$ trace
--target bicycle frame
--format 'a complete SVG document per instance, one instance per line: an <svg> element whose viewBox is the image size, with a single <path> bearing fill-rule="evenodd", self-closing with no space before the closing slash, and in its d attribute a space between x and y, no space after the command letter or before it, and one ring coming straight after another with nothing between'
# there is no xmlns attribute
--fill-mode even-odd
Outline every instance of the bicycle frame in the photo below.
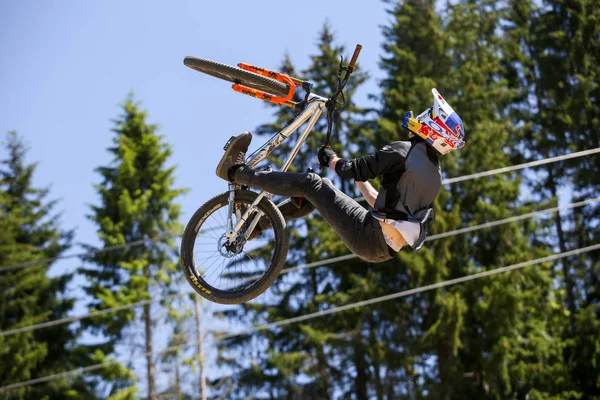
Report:
<svg viewBox="0 0 600 400"><path fill-rule="evenodd" d="M253 168L261 161L265 159L270 153L306 122L307 124L304 130L279 171L286 171L291 164L325 108L328 99L318 95L310 94L308 98L305 106L299 114L287 125L264 145L251 157L247 161L247 165ZM234 200L234 191L237 185L229 184L229 209L226 238L231 241L235 241L242 227L262 199L266 195L273 196L265 191L261 191L255 200L248 208L238 221L233 227L232 219ZM259 211L252 221L244 234L244 240L246 240L258 223L258 222L263 213Z"/></svg>

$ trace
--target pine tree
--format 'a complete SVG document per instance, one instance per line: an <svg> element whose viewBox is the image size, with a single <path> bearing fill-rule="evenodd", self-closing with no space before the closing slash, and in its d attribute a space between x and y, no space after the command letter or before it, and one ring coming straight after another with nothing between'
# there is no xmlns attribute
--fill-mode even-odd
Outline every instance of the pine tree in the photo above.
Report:
<svg viewBox="0 0 600 400"><path fill-rule="evenodd" d="M538 374L518 387L522 379L518 374L537 365L525 355L532 353L540 356L539 362L557 366L560 343L539 347L545 330L544 312L550 312L547 271L527 271L491 278L397 301L390 314L399 316L386 357L393 354L392 347L403 349L395 369L387 369L387 375L409 389L407 394L425 390L435 398L463 398L505 395L519 392L541 378ZM505 149L518 146L512 138L518 128L512 128L505 111L519 93L516 89L507 87L502 51L506 45L497 33L503 16L500 3L483 1L463 1L449 6L443 20L436 16L433 1L402 1L392 10L392 26L383 30L386 36L382 66L389 74L383 81L382 109L378 135L383 140L397 140L403 113L411 109L419 112L431 105L430 88L436 86L465 121L468 143L465 150L442 158L442 168L449 177L511 164ZM531 250L528 239L536 230L536 224L529 223L519 227L515 224L480 232L475 236L461 236L429 243L414 256L404 251L400 254L396 271L381 282L392 282L400 290L448 279L530 258L541 253ZM431 233L453 230L463 225L501 218L527 210L518 206L520 180L510 176L499 176L488 180L456 184L440 193L434 205L436 216ZM520 360L519 369L499 371L493 369L502 363L500 359ZM532 348L514 345L525 331L531 338ZM536 309L541 311L529 316L524 309Z"/></svg>
<svg viewBox="0 0 600 400"><path fill-rule="evenodd" d="M539 135L531 137L530 144L551 154L562 154L575 150L583 150L600 146L598 130L600 111L596 99L599 92L598 85L600 52L598 45L600 7L594 1L545 1L533 28L533 58L538 71L535 83L540 118L535 120ZM562 263L562 288L556 293L565 300L569 316L569 322L562 335L569 345L565 353L565 364L570 367L573 380L573 387L588 396L599 394L600 370L594 360L599 360L598 344L600 315L597 311L597 286L598 256L597 252L578 258L565 259ZM541 193L556 198L561 187L572 189L575 201L599 196L598 165L595 156L582 158L545 169L548 175L546 186L552 190ZM561 251L597 243L598 205L593 205L582 209L576 209L564 218L557 215L555 222L557 245Z"/></svg>
<svg viewBox="0 0 600 400"><path fill-rule="evenodd" d="M600 43L600 6L597 2L586 0L572 1L548 1L549 10L542 15L547 34L554 39L552 43L548 39L548 44L559 54L566 56L562 61L566 63L561 79L557 82L562 94L557 105L561 108L552 111L565 114L558 117L565 120L564 127L569 138L569 149L582 150L600 147L600 105L598 101L600 93ZM566 364L572 366L571 370L574 386L586 396L600 396L600 336L599 287L600 255L597 251L570 260L566 270L570 276L565 277L565 288L569 291L569 283L572 288L571 322L572 326L569 343L573 343L566 353ZM597 203L581 209L575 209L565 225L565 238L569 243L568 248L579 248L600 242L598 230L600 207ZM599 164L598 156L578 158L571 171L565 171L567 179L572 179L573 201L597 198L600 194Z"/></svg>
<svg viewBox="0 0 600 400"><path fill-rule="evenodd" d="M450 41L443 31L442 18L436 11L434 0L410 0L386 3L392 6L388 11L391 24L382 28L385 39L383 46L384 53L380 64L386 75L381 84L381 105L377 125L375 145L379 147L389 142L408 139L408 132L400 126L405 113L411 110L418 114L432 105L431 88L436 87L444 96L449 97L453 87L448 81L448 75L451 68ZM419 381L430 382L433 378L425 366L430 355L426 353L422 339L428 327L435 324L436 310L426 309L440 301L434 293L424 293L381 306L381 321L374 321L373 329L382 324L381 339L389 344L381 349L383 363L390 366L382 369L389 384L384 392L392 394L401 391L407 394L423 390ZM416 254L407 248L403 249L397 258L378 268L381 275L377 282L378 295L405 290L443 280L447 272L446 265L452 258L450 240L428 243ZM435 219L431 227L432 233L447 231L460 227L461 221L456 210L450 204L449 193L443 189L434 201ZM449 155L441 160L443 172L455 176L457 155ZM446 339L451 343L456 343L456 337ZM461 302L453 302L454 307L461 307Z"/></svg>
<svg viewBox="0 0 600 400"><path fill-rule="evenodd" d="M184 346L189 343L189 335L185 325L190 319L192 313L188 308L182 298L172 301L169 307L169 316L168 320L172 322L173 330L167 343L168 348L174 347L175 350L161 354L162 369L169 377L169 385L163 392L159 394L159 398L168 398L176 400L190 400L193 398L190 394L186 393L182 387L182 383L188 379L181 379L189 375L190 371L186 364L190 364L190 360L185 360L184 353L185 348L176 348L179 346Z"/></svg>
<svg viewBox="0 0 600 400"><path fill-rule="evenodd" d="M123 113L115 122L113 146L107 150L115 156L110 165L99 167L97 171L102 175L102 183L95 186L101 203L91 207L92 212L89 218L98 226L98 235L103 247L145 240L144 245L129 247L121 251L99 253L87 257L86 261L93 265L82 269L90 283L85 290L92 298L89 308L98 310L148 299L170 293L173 289L173 274L177 273L175 233L181 230L177 220L180 214L180 207L173 200L184 191L173 188L175 167L166 165L172 151L157 133L158 127L147 123L147 114L133 101L133 96L129 96L123 106ZM155 399L156 393L153 327L155 323L152 304L146 304L140 316L132 309L93 319L88 325L92 332L99 333L106 339L103 348L105 354L114 353L116 345L130 332L138 328L138 316L143 326L144 348L147 355L147 399ZM123 384L116 382L115 388Z"/></svg>
<svg viewBox="0 0 600 400"><path fill-rule="evenodd" d="M0 265L5 266L57 257L64 253L71 245L73 232L61 228L60 215L55 210L57 202L48 199L49 189L32 186L32 179L36 170L37 164L26 164L25 159L27 149L22 139L14 132L9 132L6 138L6 155L2 157L2 168L0 172ZM91 364L91 360L77 343L78 334L66 324L37 330L0 337L0 387L11 384L62 372ZM46 272L52 262L46 262L25 268L0 272L0 330L4 331L66 317L73 307L75 301L65 292L73 275L68 273L51 279ZM54 380L45 384L16 389L3 395L11 399L93 399L92 389L86 381L80 378Z"/></svg>
<svg viewBox="0 0 600 400"><path fill-rule="evenodd" d="M450 288L438 297L437 321L429 328L426 338L438 346L439 393L447 398L460 395L467 397L487 397L524 396L537 390L547 396L557 393L541 365L550 368L560 368L561 341L547 339L548 324L546 318L552 311L549 270L543 266L487 278ZM510 165L511 155L505 149L517 147L523 124L514 125L506 112L522 92L508 85L504 53L510 39L499 34L506 11L505 4L487 0L468 0L460 2L449 10L447 33L451 43L452 57L448 83L455 88L455 94L445 96L465 121L468 146L461 152L456 173L460 175ZM546 247L534 248L528 238L538 232L535 222L524 224L509 224L452 239L452 258L446 265L447 277L450 278L531 259L544 254ZM460 219L466 224L504 218L525 212L532 207L522 207L519 197L521 178L503 174L492 177L465 182L451 186L448 205L459 211ZM457 375L470 377L463 380L452 379Z"/></svg>
<svg viewBox="0 0 600 400"><path fill-rule="evenodd" d="M386 74L380 85L382 90L380 98L382 106L380 110L379 127L374 145L378 148L392 141L406 140L406 131L401 126L406 111L413 110L417 114L431 105L430 89L436 86L443 95L444 91L444 78L450 67L447 53L448 41L442 30L442 21L435 9L435 0L411 0L401 1L385 0L384 2L392 6L387 11L390 16L391 25L383 27L384 42L383 47L384 54L379 64Z"/></svg>
<svg viewBox="0 0 600 400"><path fill-rule="evenodd" d="M353 348L355 342L343 339L344 333L335 330L353 331L354 327L346 323L344 316L313 320L295 326L285 327L276 333L264 332L252 336L227 340L220 346L224 349L234 349L242 353L233 364L237 369L238 397L261 390L273 397L310 396L317 398L332 398L336 392L347 386L347 375L330 361L339 356L348 357L348 350ZM270 296L259 304L245 305L243 311L231 313L236 319L253 317L254 322L266 322L316 311L341 302L335 281L337 275L343 275L350 262L335 273L326 268L314 268L294 274L291 278L281 277L263 298ZM288 257L289 264L315 261L347 253L346 249L327 224L316 212L305 219L291 222L292 240ZM313 92L326 96L332 93L337 85L337 74L340 54L346 54L344 46L336 45L330 27L325 25L319 36L318 53L311 57L312 62L308 68L300 73L300 77L314 83ZM366 111L359 108L353 101L353 94L367 76L359 70L354 73L345 90L346 108L337 116L331 144L339 155L349 155L355 148L352 133L361 130ZM293 164L295 170L303 170L316 165L316 151L322 143L326 130L326 121L323 117L317 124ZM277 124L261 126L258 131L265 135L271 135L281 129L294 113L284 109L277 109ZM249 343L256 343L257 337L265 338L269 343L262 352L249 351ZM285 143L272 154L277 160L288 155L290 147ZM287 55L283 67L284 72L296 75ZM225 352L222 356L223 363L235 361ZM339 183L348 193L353 194L346 181ZM301 374L308 376L309 382L301 383Z"/></svg>
<svg viewBox="0 0 600 400"><path fill-rule="evenodd" d="M523 137L521 146L528 150L528 156L534 159L588 149L600 146L598 133L599 109L594 99L598 96L598 83L600 54L598 44L600 7L594 1L567 1L523 2L511 1L511 19L516 27L512 30L520 41L512 59L517 60L513 79L520 77L519 85L528 89L527 97L523 98L517 107L530 127L528 134ZM578 258L564 258L555 274L558 288L553 295L559 300L556 307L563 311L555 316L550 332L555 337L561 338L564 344L564 365L572 379L560 377L563 388L570 388L585 396L596 395L600 374L595 362L599 357L598 352L590 349L598 348L599 328L596 297L598 262L597 251ZM598 197L597 163L594 155L549 165L541 168L542 173L533 177L539 184L531 184L541 199L557 202L560 193L572 192L572 202ZM549 247L564 251L597 243L597 206L592 205L556 215L553 219L554 230L542 239Z"/></svg>

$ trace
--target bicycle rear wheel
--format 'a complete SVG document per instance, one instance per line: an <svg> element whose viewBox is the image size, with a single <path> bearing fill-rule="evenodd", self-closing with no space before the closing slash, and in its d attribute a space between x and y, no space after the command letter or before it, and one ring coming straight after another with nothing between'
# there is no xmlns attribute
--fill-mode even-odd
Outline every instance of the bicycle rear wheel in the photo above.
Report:
<svg viewBox="0 0 600 400"><path fill-rule="evenodd" d="M228 191L213 198L200 207L189 221L183 235L181 247L181 262L187 279L196 292L207 299L222 304L236 304L248 301L263 293L278 276L287 256L289 238L285 226L285 221L276 206L268 198L263 198L256 207L265 214L261 218L267 219L272 229L263 230L260 236L252 240L231 245L226 239L227 225L229 214ZM257 198L257 193L247 190L237 190L235 193L234 208L232 216L234 226L247 208ZM250 214L249 223L254 218Z"/></svg>
<svg viewBox="0 0 600 400"><path fill-rule="evenodd" d="M289 85L261 75L235 67L206 59L190 56L184 57L184 65L196 70L218 78L226 80L230 82L240 84L258 90L266 92L279 96L285 96L289 91Z"/></svg>

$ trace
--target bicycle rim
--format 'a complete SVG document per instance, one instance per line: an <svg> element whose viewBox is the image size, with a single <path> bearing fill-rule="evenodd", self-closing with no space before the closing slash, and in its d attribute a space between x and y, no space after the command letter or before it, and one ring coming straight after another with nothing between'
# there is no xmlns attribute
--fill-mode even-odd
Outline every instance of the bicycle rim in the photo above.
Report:
<svg viewBox="0 0 600 400"><path fill-rule="evenodd" d="M270 201L263 199L257 208L264 213L263 218L267 218L272 228L264 230L258 237L241 244L231 243L226 236L229 211L226 193L211 200L198 210L186 228L182 245L182 261L188 279L196 291L203 296L215 302L230 304L243 302L255 297L264 291L278 275L287 255L287 233L284 228L281 215ZM256 197L256 192L238 191L236 197L232 221L234 226L241 217L247 207ZM246 222L241 231L245 231L250 222ZM252 215L248 221L252 221Z"/></svg>

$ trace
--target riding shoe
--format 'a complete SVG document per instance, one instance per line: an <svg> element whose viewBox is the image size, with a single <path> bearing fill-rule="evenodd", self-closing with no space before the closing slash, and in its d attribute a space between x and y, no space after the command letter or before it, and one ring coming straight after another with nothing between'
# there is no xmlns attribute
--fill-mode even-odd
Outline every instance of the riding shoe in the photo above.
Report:
<svg viewBox="0 0 600 400"><path fill-rule="evenodd" d="M216 175L225 180L230 182L233 180L229 173L232 167L245 164L246 153L251 142L252 138L252 134L249 132L244 132L239 135L231 137L224 147L225 152L216 169Z"/></svg>

